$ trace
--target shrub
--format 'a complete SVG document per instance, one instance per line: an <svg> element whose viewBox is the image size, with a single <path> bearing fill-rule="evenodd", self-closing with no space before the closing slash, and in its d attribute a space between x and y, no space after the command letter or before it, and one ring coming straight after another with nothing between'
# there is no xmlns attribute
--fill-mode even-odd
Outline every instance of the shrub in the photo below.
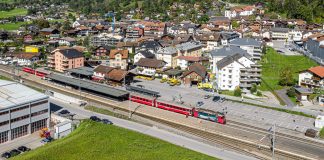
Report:
<svg viewBox="0 0 324 160"><path fill-rule="evenodd" d="M295 97L296 95L296 93L294 87L292 87L287 90L287 95L290 97Z"/></svg>
<svg viewBox="0 0 324 160"><path fill-rule="evenodd" d="M262 96L262 93L259 91L257 91L256 95L258 96Z"/></svg>
<svg viewBox="0 0 324 160"><path fill-rule="evenodd" d="M323 126L319 133L319 137L322 138L324 138L324 128Z"/></svg>
<svg viewBox="0 0 324 160"><path fill-rule="evenodd" d="M242 94L242 92L240 88L238 86L234 91L234 96L240 97Z"/></svg>
<svg viewBox="0 0 324 160"><path fill-rule="evenodd" d="M253 84L250 90L252 92L250 93L255 93L257 90L257 85L255 84Z"/></svg>

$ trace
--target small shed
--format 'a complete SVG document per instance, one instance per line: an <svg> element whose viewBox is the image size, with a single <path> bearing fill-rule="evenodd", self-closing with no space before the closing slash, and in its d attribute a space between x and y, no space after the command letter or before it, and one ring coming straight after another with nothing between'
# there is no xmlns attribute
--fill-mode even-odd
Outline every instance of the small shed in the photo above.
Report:
<svg viewBox="0 0 324 160"><path fill-rule="evenodd" d="M315 120L315 127L318 128L323 128L324 126L324 116L322 115L318 115Z"/></svg>
<svg viewBox="0 0 324 160"><path fill-rule="evenodd" d="M309 94L310 96L313 92L313 90L309 88L301 87L295 87L296 92L297 96L297 100L300 101L308 101L309 97Z"/></svg>

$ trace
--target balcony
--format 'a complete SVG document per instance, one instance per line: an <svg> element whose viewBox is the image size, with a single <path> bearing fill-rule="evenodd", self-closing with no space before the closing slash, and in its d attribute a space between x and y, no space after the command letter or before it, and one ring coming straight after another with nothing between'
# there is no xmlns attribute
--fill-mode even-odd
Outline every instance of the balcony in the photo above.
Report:
<svg viewBox="0 0 324 160"><path fill-rule="evenodd" d="M316 86L314 87L319 87L322 85L320 83L316 82L313 81L309 79L304 79L306 80L302 80L301 83L307 85Z"/></svg>
<svg viewBox="0 0 324 160"><path fill-rule="evenodd" d="M47 59L52 60L56 59L53 57L55 56L48 56Z"/></svg>
<svg viewBox="0 0 324 160"><path fill-rule="evenodd" d="M241 83L240 86L242 88L248 88L252 87L252 84L245 83Z"/></svg>
<svg viewBox="0 0 324 160"><path fill-rule="evenodd" d="M63 68L64 67L68 67L70 65L67 63L62 63Z"/></svg>

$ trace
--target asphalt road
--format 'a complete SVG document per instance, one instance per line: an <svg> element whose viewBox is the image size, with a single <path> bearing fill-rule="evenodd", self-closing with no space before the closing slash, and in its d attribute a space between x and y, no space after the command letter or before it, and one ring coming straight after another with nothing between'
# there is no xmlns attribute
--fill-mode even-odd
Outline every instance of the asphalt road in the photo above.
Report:
<svg viewBox="0 0 324 160"><path fill-rule="evenodd" d="M287 93L287 89L280 89L282 90L277 90L275 91L281 98L284 102L286 104L287 104L288 107L294 107L295 105L289 98L286 93Z"/></svg>
<svg viewBox="0 0 324 160"><path fill-rule="evenodd" d="M203 153L210 156L220 158L226 160L235 160L239 159L250 160L255 160L255 158L239 154L235 152L229 151L213 146L182 136L159 129L156 127L152 127L121 119L89 111L77 106L76 106L53 99L51 99L51 103L54 103L55 105L63 107L64 109L68 109L72 113L77 115L73 118L88 118L91 116L96 116L100 118L105 118L110 120L117 126L125 128L155 137L174 144L180 146L199 152ZM57 111L57 108L54 110Z"/></svg>

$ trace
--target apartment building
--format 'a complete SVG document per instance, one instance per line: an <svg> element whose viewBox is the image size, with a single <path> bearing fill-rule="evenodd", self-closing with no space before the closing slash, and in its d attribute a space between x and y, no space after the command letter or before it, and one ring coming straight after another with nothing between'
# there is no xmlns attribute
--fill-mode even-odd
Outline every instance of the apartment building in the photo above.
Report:
<svg viewBox="0 0 324 160"><path fill-rule="evenodd" d="M84 65L84 56L82 53L75 49L71 48L66 48L62 49L57 49L50 53L52 54L48 56L48 67L60 72L63 72L69 69L77 68L85 66Z"/></svg>
<svg viewBox="0 0 324 160"><path fill-rule="evenodd" d="M27 87L16 82L0 80L0 143L4 143L18 138L38 131L44 128L49 127L50 115L48 96L45 95Z"/></svg>
<svg viewBox="0 0 324 160"><path fill-rule="evenodd" d="M305 48L309 51L310 51L310 55L307 56L309 56L322 64L324 64L324 34L318 33L316 34L314 34L308 37L307 40L305 44Z"/></svg>
<svg viewBox="0 0 324 160"><path fill-rule="evenodd" d="M116 46L119 41L120 43L123 39L123 37L119 35L115 35L106 33L101 33L101 34L94 36L93 35L90 39L90 44L93 46L97 46L95 47L102 46Z"/></svg>
<svg viewBox="0 0 324 160"><path fill-rule="evenodd" d="M250 38L238 38L233 40L232 40L229 45L234 46L236 46L242 49L247 51L248 54L250 54L252 60L256 61L260 61L261 60L262 50L262 43L254 39Z"/></svg>
<svg viewBox="0 0 324 160"><path fill-rule="evenodd" d="M110 50L110 56L109 54L110 62L110 67L121 68L119 69L124 69L126 70L128 66L128 54L129 54L128 50L122 50L112 49L114 50Z"/></svg>
<svg viewBox="0 0 324 160"><path fill-rule="evenodd" d="M224 58L216 63L217 64L216 81L217 85L216 85L219 90L233 90L237 87L240 87L243 91L244 92L249 92L249 90L252 86L252 84L260 84L261 82L261 70L260 68L261 66L257 64L248 58L241 54L236 53L238 54L231 55Z"/></svg>

